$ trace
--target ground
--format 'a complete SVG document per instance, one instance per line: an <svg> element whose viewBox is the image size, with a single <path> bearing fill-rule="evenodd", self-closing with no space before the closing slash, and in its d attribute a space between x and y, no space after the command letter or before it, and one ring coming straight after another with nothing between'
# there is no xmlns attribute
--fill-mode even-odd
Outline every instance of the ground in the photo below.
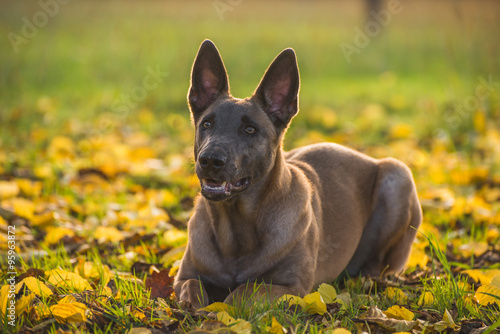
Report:
<svg viewBox="0 0 500 334"><path fill-rule="evenodd" d="M369 21L361 1L344 2L302 1L195 1L185 2L154 1L48 2L8 1L0 14L0 101L0 306L3 331L28 333L97 332L167 333L172 331L305 333L353 331L388 332L498 332L500 300L500 70L498 28L500 5L494 1L404 1ZM346 145L378 158L391 156L406 162L413 172L425 217L405 272L398 276L342 279L326 283L301 300L291 295L276 303L259 303L249 307L216 304L201 313L175 301L170 287L186 242L186 226L199 185L194 173L192 157L193 129L186 103L190 67L199 45L207 37L218 45L229 73L232 93L238 97L250 96L272 58L287 46L296 49L301 76L300 113L293 121L284 144L286 149L327 140Z"/></svg>

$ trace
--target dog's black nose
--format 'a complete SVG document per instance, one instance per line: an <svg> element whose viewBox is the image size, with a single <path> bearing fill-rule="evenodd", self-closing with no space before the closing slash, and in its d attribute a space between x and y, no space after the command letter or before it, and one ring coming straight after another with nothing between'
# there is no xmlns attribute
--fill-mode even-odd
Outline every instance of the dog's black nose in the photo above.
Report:
<svg viewBox="0 0 500 334"><path fill-rule="evenodd" d="M221 152L205 152L201 153L198 160L201 167L206 170L211 170L215 171L220 170L225 166L226 162L226 156Z"/></svg>

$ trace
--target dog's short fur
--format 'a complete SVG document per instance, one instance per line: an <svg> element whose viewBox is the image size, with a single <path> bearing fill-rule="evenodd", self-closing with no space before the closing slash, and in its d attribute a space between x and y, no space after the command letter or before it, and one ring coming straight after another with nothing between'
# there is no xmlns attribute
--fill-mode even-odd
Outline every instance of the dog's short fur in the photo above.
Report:
<svg viewBox="0 0 500 334"><path fill-rule="evenodd" d="M193 66L188 100L196 129L194 150L197 174L202 186L189 226L188 244L174 285L177 298L188 301L196 308L215 300L230 302L236 297L251 293L247 283L262 283L259 292L275 298L283 294L304 295L319 283L331 281L344 271L351 275L360 273L374 275L399 272L406 263L422 214L411 172L402 162L391 158L377 160L337 144L323 143L284 152L281 145L285 131L298 109L299 74L294 51L288 48L277 56L266 72L254 94L250 98L238 99L231 96L226 71L218 50L210 40L202 43Z"/></svg>

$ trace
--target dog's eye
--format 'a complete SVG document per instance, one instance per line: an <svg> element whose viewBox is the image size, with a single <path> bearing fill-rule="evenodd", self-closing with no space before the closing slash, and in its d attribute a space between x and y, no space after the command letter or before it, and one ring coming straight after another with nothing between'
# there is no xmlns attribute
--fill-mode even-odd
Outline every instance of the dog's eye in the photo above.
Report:
<svg viewBox="0 0 500 334"><path fill-rule="evenodd" d="M256 128L252 126L248 126L245 128L245 132L248 134L254 134L256 132Z"/></svg>
<svg viewBox="0 0 500 334"><path fill-rule="evenodd" d="M202 126L206 129L210 128L212 124L211 123L210 121L204 121L202 124Z"/></svg>

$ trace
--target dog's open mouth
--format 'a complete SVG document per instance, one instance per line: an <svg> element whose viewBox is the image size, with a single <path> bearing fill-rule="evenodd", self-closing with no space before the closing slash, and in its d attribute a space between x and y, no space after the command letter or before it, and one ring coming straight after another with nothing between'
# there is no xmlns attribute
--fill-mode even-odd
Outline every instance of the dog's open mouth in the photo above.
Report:
<svg viewBox="0 0 500 334"><path fill-rule="evenodd" d="M215 200L220 200L224 199L233 194L240 192L244 190L248 187L250 180L249 178L243 178L233 182L218 180L208 178L206 179L202 179L201 182L202 194L210 199Z"/></svg>

